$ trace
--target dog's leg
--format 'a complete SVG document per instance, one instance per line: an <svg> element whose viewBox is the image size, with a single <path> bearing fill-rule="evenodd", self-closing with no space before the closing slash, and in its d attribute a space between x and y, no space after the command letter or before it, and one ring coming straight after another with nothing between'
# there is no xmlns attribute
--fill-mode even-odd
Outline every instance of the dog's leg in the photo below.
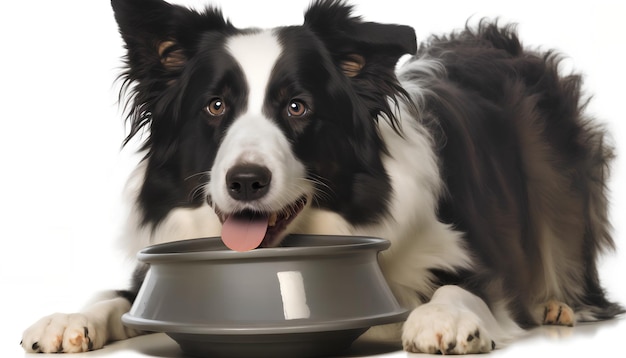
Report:
<svg viewBox="0 0 626 358"><path fill-rule="evenodd" d="M499 323L483 300L471 293L457 286L442 286L435 293L430 302L422 305L412 311L403 328L402 340L404 349L411 352L450 354L464 354L489 352L494 349L501 333L507 329ZM513 325L515 329L520 329Z"/></svg>
<svg viewBox="0 0 626 358"><path fill-rule="evenodd" d="M140 332L124 327L121 321L121 316L129 310L131 305L127 299L122 297L115 297L101 300L89 306L80 313L70 314L58 313L42 318L26 330L23 334L21 345L28 352L56 353L65 352L69 353L82 352L102 348L107 342L129 338L140 334Z"/></svg>

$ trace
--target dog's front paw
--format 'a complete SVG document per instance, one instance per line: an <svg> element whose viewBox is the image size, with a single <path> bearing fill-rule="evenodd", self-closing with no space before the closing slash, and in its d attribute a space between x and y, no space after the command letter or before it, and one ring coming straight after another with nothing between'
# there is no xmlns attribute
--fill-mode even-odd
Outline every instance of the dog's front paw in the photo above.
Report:
<svg viewBox="0 0 626 358"><path fill-rule="evenodd" d="M491 338L489 332L483 327L481 319L474 313L448 304L429 303L416 308L410 315L404 325L402 337L403 346L406 351L418 353L445 354L464 354L489 352L495 348L495 343Z"/></svg>
<svg viewBox="0 0 626 358"><path fill-rule="evenodd" d="M42 318L26 330L23 334L21 345L28 352L53 353L59 353L63 352L68 353L84 352L95 349L101 348L104 344L104 339L99 339L97 325L89 321L86 315L80 314L64 314L58 313Z"/></svg>

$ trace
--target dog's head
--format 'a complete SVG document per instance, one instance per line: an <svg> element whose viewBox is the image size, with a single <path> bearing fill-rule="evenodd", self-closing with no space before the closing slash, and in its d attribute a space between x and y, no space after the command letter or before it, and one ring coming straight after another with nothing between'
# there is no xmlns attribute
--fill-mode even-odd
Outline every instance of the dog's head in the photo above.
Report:
<svg viewBox="0 0 626 358"><path fill-rule="evenodd" d="M317 1L307 10L303 26L282 27L269 30L237 29L224 18L219 10L212 8L199 12L157 0L112 0L115 16L127 48L125 83L132 93L129 104L130 133L127 140L139 133L145 134L147 173L139 198L145 224L157 225L174 207L201 205L208 201L223 221L223 239L236 248L275 245L283 238L292 222L304 208L312 205L337 212L352 224L367 223L384 214L391 185L381 161L385 148L377 130L378 117L395 124L394 101L402 92L393 72L400 55L417 51L414 31L409 27L365 22L351 15L351 7L340 1ZM229 236L239 236L239 243L229 240Z"/></svg>

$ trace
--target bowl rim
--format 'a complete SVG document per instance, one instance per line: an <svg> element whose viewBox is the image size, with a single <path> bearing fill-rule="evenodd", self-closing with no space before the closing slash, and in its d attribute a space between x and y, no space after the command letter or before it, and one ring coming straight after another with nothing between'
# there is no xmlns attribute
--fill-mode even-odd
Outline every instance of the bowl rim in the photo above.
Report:
<svg viewBox="0 0 626 358"><path fill-rule="evenodd" d="M305 257L334 256L355 253L361 253L369 251L378 252L385 250L390 247L391 243L385 239L369 236L343 235L318 235L290 234L284 242L297 241L316 244L312 245L265 248L260 248L245 252L238 252L228 249L222 242L220 237L209 237L188 239L149 246L139 251L137 255L138 260L147 263L190 262L194 261L219 260L266 259ZM202 249L203 245L207 248Z"/></svg>
<svg viewBox="0 0 626 358"><path fill-rule="evenodd" d="M275 325L259 325L226 327L221 323L212 324L198 323L187 323L153 320L134 316L129 312L122 315L122 320L125 326L140 330L169 333L192 334L223 336L230 335L234 336L253 335L295 334L368 328L373 326L403 322L408 316L410 311L399 306L395 311L376 315L343 319L314 322L306 322L290 321L286 326L283 321Z"/></svg>

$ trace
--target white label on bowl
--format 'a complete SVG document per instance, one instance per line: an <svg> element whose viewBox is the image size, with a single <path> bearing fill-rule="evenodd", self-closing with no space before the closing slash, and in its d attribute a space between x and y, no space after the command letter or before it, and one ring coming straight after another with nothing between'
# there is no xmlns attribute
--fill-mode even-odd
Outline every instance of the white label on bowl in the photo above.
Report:
<svg viewBox="0 0 626 358"><path fill-rule="evenodd" d="M310 318L310 311L307 302L303 279L301 272L297 271L286 271L277 273L283 305L284 316L286 320L299 319Z"/></svg>

